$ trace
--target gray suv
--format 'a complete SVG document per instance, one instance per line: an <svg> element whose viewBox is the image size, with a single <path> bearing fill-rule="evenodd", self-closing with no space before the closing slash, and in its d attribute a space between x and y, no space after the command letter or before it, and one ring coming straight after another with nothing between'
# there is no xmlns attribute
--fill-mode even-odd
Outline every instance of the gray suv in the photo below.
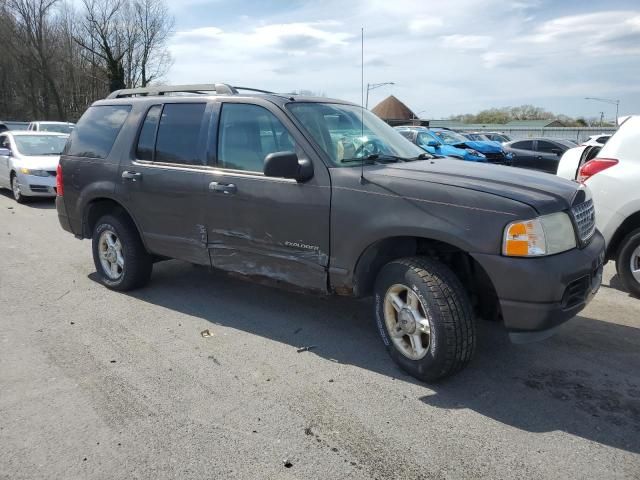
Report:
<svg viewBox="0 0 640 480"><path fill-rule="evenodd" d="M310 291L349 296L373 296L375 324L390 355L402 368L419 379L433 381L458 371L470 361L476 347L475 318L501 320L516 342L542 338L583 309L599 288L605 242L595 227L594 211L588 188L554 176L500 166L432 158L374 115L354 104L337 100L276 94L218 84L120 90L93 104L79 120L62 155L57 177L57 210L61 226L79 238L91 239L96 270L104 286L116 290L128 290L148 284L154 262L172 258L254 277L265 277Z"/></svg>

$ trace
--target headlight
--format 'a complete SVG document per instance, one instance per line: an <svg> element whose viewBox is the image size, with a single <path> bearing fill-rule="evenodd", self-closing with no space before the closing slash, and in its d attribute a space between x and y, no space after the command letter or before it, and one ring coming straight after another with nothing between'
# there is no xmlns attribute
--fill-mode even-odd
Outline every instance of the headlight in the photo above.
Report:
<svg viewBox="0 0 640 480"><path fill-rule="evenodd" d="M528 257L550 255L560 253L576 247L575 231L570 217L564 212L558 212L553 214L545 215L531 220L511 222L504 230L503 254L507 256Z"/></svg>
<svg viewBox="0 0 640 480"><path fill-rule="evenodd" d="M473 149L469 148L466 149L466 152L470 154L481 158L485 158L485 155Z"/></svg>
<svg viewBox="0 0 640 480"><path fill-rule="evenodd" d="M21 173L28 175L31 175L45 177L50 175L46 170L32 169L25 168L24 167L20 169Z"/></svg>

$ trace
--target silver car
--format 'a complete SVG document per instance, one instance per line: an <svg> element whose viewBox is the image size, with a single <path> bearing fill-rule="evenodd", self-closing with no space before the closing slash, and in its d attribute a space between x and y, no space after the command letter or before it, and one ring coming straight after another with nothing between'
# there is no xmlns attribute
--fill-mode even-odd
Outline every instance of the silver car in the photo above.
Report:
<svg viewBox="0 0 640 480"><path fill-rule="evenodd" d="M51 132L7 131L0 133L0 188L11 188L15 200L20 203L24 202L27 197L52 197L56 195L56 172L60 156L69 135Z"/></svg>

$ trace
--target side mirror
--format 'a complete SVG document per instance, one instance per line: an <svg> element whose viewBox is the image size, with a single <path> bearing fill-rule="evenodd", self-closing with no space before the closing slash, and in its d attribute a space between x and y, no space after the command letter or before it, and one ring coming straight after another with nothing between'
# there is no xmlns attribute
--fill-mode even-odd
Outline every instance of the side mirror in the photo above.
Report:
<svg viewBox="0 0 640 480"><path fill-rule="evenodd" d="M10 149L4 148L0 148L0 156L11 156L12 153Z"/></svg>
<svg viewBox="0 0 640 480"><path fill-rule="evenodd" d="M434 140L431 140L427 142L427 146L430 147L438 148L440 145L440 143Z"/></svg>
<svg viewBox="0 0 640 480"><path fill-rule="evenodd" d="M308 159L299 160L296 153L288 151L284 152L275 152L266 156L264 162L264 174L268 177L285 178L294 179L300 182L306 181L313 177L313 166Z"/></svg>

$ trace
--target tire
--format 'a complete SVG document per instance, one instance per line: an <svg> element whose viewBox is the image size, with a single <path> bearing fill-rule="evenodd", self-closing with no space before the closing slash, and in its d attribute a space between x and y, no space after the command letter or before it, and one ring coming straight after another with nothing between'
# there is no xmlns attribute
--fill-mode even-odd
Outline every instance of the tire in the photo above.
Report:
<svg viewBox="0 0 640 480"><path fill-rule="evenodd" d="M465 367L473 356L476 344L475 322L470 301L460 281L448 267L438 261L421 257L414 257L395 260L385 265L377 277L375 288L375 312L378 329L389 354L400 367L415 378L430 382L452 375ZM417 330L427 330L418 327L412 335L404 334L411 331L411 322L417 319L424 328L424 320L428 325L429 334ZM404 308L398 310L398 304L394 307L393 294L405 302ZM414 346L414 341L422 347L422 357ZM407 315L406 308L418 314ZM402 293L399 286L406 288L407 294ZM415 354L411 357L407 355L409 349ZM389 323L395 323L395 327L390 329Z"/></svg>
<svg viewBox="0 0 640 480"><path fill-rule="evenodd" d="M618 250L618 254L616 260L616 270L626 290L635 296L640 297L640 272L636 273L635 278L632 269L632 262L635 270L640 270L640 227L627 235L622 241Z"/></svg>
<svg viewBox="0 0 640 480"><path fill-rule="evenodd" d="M24 204L27 200L25 196L20 192L19 185L17 182L16 174L12 175L10 180L13 197L16 202L20 204Z"/></svg>
<svg viewBox="0 0 640 480"><path fill-rule="evenodd" d="M94 228L92 238L92 248L94 263L99 277L102 284L111 289L119 291L126 291L141 287L148 283L152 270L153 264L151 255L146 251L135 226L131 220L123 216L117 215L106 215L99 219ZM116 264L115 271L106 266L112 266Z"/></svg>

